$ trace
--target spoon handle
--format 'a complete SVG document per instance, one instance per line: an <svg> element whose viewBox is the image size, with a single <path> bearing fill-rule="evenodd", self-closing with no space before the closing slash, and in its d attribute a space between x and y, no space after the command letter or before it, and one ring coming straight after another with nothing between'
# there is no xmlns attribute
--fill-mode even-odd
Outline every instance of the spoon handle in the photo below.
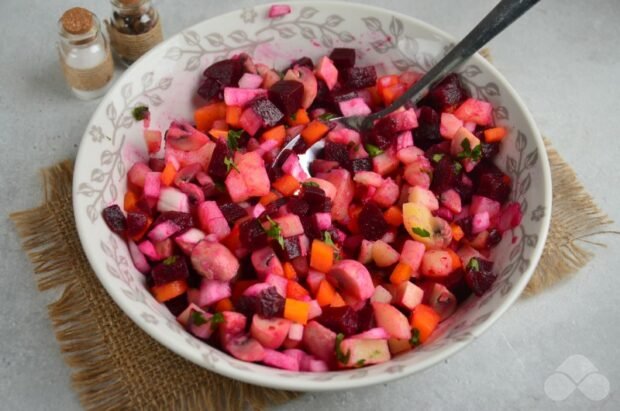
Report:
<svg viewBox="0 0 620 411"><path fill-rule="evenodd" d="M373 121L389 114L410 101L415 101L425 94L434 82L443 78L475 53L494 37L515 21L540 0L503 0L486 15L470 33L455 46L414 85L388 107L367 117L362 124L367 127L372 125Z"/></svg>

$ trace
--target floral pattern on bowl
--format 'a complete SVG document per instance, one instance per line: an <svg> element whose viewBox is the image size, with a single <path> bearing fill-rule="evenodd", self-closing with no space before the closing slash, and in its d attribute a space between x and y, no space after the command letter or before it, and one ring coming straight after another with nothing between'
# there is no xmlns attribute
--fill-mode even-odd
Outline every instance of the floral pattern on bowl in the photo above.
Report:
<svg viewBox="0 0 620 411"><path fill-rule="evenodd" d="M126 185L126 171L134 161L146 158L146 148L142 138L141 125L132 120L131 111L136 105L145 104L151 108L152 127L164 129L173 118L190 116L194 107L192 100L203 68L214 62L242 52L252 54L256 60L282 68L301 55L316 57L338 46L357 48L359 64L376 64L380 74L408 70L427 71L453 42L449 36L426 24L404 15L377 8L349 3L317 1L293 3L293 13L276 19L267 19L268 6L259 6L229 13L200 23L171 38L150 52L128 69L102 101L88 125L81 144L74 173L74 209L77 227L84 250L96 274L110 295L134 322L165 346L196 364L232 378L255 384L278 388L311 391L346 389L380 383L419 371L441 361L465 346L491 325L518 297L530 278L540 257L550 222L551 192L550 170L543 142L529 113L512 88L491 65L480 56L475 56L460 69L464 81L474 96L494 103L494 121L510 129L498 157L498 164L513 178L512 200L520 202L524 215L523 223L506 236L494 251L499 275L491 290L481 298L472 297L461 306L456 314L442 324L430 343L385 363L357 370L322 373L294 373L239 361L201 342L185 331L163 305L156 302L145 288L143 277L133 266L124 242L110 233L100 217L101 210L111 203L121 203Z"/></svg>

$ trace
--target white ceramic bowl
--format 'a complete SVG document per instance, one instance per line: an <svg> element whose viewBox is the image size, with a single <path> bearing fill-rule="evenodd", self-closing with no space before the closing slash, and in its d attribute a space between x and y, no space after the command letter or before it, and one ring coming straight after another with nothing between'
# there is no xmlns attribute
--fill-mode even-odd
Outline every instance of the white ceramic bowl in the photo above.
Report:
<svg viewBox="0 0 620 411"><path fill-rule="evenodd" d="M242 52L252 54L257 61L283 68L293 59L305 55L315 58L329 52L335 45L359 49L358 64L382 64L385 73L407 70L426 71L454 40L446 34L409 16L374 7L349 3L313 1L292 3L293 13L278 19L267 19L268 5L240 10L206 20L174 36L150 52L129 68L104 98L92 117L83 137L76 163L73 191L75 217L81 241L89 261L106 290L121 308L136 324L166 347L196 364L229 377L250 383L277 388L306 391L339 390L386 382L421 370L443 360L468 344L498 319L519 296L533 272L542 252L550 222L551 204L550 170L543 142L530 114L514 90L492 65L476 54L460 71L473 96L493 102L496 123L509 127L510 133L504 141L496 163L513 178L513 200L521 203L524 214L523 223L506 236L495 250L495 266L500 275L491 290L481 298L470 297L449 320L443 323L430 343L386 363L349 371L318 373L289 372L240 361L201 342L185 331L163 305L158 304L145 288L143 277L132 265L124 242L111 233L100 216L101 210L111 203L122 204L127 170L134 161L147 158L140 125L135 123L130 112L139 103L148 104L152 114L152 126L165 129L171 120L180 117L191 118L195 91L203 69L216 60Z"/></svg>

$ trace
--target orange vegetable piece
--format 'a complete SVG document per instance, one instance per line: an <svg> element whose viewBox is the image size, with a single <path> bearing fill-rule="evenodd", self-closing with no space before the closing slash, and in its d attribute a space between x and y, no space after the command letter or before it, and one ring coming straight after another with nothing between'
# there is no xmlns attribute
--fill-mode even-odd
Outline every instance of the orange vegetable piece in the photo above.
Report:
<svg viewBox="0 0 620 411"><path fill-rule="evenodd" d="M384 217L387 223L393 227L397 227L403 224L403 217L402 212L399 207L395 206L390 206L384 213Z"/></svg>
<svg viewBox="0 0 620 411"><path fill-rule="evenodd" d="M366 89L370 94L372 103L376 106L381 104L382 100L377 88L377 86L371 86L373 87L369 87Z"/></svg>
<svg viewBox="0 0 620 411"><path fill-rule="evenodd" d="M321 307L330 305L334 302L337 293L333 286L326 280L321 280L316 295L316 299Z"/></svg>
<svg viewBox="0 0 620 411"><path fill-rule="evenodd" d="M237 106L227 106L226 109L226 115L225 117L226 123L235 128L241 128L240 119L242 112L242 108Z"/></svg>
<svg viewBox="0 0 620 411"><path fill-rule="evenodd" d="M306 110L302 108L299 108L293 115L288 118L288 122L290 126L304 125L309 123L310 119L308 114Z"/></svg>
<svg viewBox="0 0 620 411"><path fill-rule="evenodd" d="M262 141L268 140L272 140L277 141L280 147L284 142L286 137L286 130L284 125L278 125L266 131L262 135Z"/></svg>
<svg viewBox="0 0 620 411"><path fill-rule="evenodd" d="M349 208L349 215L350 219L347 225L347 227L353 234L357 234L360 232L359 225L359 215L362 209L362 207L358 205L351 205Z"/></svg>
<svg viewBox="0 0 620 411"><path fill-rule="evenodd" d="M240 239L240 223L246 220L244 219L236 222L228 236L222 239L221 243L234 253L238 249L242 247Z"/></svg>
<svg viewBox="0 0 620 411"><path fill-rule="evenodd" d="M173 165L172 163L167 163L161 174L160 178L163 185L168 186L170 186L174 181L177 171Z"/></svg>
<svg viewBox="0 0 620 411"><path fill-rule="evenodd" d="M216 303L215 307L214 307L216 312L233 311L234 309L232 301L228 298L224 298Z"/></svg>
<svg viewBox="0 0 620 411"><path fill-rule="evenodd" d="M308 146L310 146L319 140L329 131L329 127L321 121L317 120L313 120L302 130L301 135L304 140Z"/></svg>
<svg viewBox="0 0 620 411"><path fill-rule="evenodd" d="M293 266L290 262L285 262L283 265L284 276L288 279L293 280L297 279L297 275L296 271Z"/></svg>
<svg viewBox="0 0 620 411"><path fill-rule="evenodd" d="M219 139L222 138L227 139L228 137L228 130L224 130L212 128L213 129L209 130L208 134L215 138Z"/></svg>
<svg viewBox="0 0 620 411"><path fill-rule="evenodd" d="M331 304L329 305L332 307L342 307L346 305L346 303L343 299L339 293L336 293L334 298Z"/></svg>
<svg viewBox="0 0 620 411"><path fill-rule="evenodd" d="M327 273L331 268L333 264L334 256L334 251L333 247L319 240L314 239L311 246L310 266L314 269L323 273Z"/></svg>
<svg viewBox="0 0 620 411"><path fill-rule="evenodd" d="M139 199L138 195L136 194L132 191L129 190L125 193L124 198L124 205L123 207L126 212L131 212L136 210L136 205Z"/></svg>
<svg viewBox="0 0 620 411"><path fill-rule="evenodd" d="M201 131L208 131L213 127L213 123L217 120L223 120L226 116L226 106L224 102L218 102L209 104L198 109L194 113L194 119L196 124L196 128Z"/></svg>
<svg viewBox="0 0 620 411"><path fill-rule="evenodd" d="M272 191L273 192L271 192L260 198L259 203L264 206L274 201L280 197L278 194Z"/></svg>
<svg viewBox="0 0 620 411"><path fill-rule="evenodd" d="M419 339L421 343L425 342L436 328L440 321L440 315L429 306L424 304L419 304L414 309L410 318L410 323L411 327L417 329L419 333Z"/></svg>
<svg viewBox="0 0 620 411"><path fill-rule="evenodd" d="M392 104L395 100L399 98L405 91L404 85L400 84L396 84L385 88L382 90L381 95L386 106L387 105Z"/></svg>
<svg viewBox="0 0 620 411"><path fill-rule="evenodd" d="M376 85L376 89L379 96L382 96L385 89L391 86L393 86L399 83L401 78L397 75L387 75L379 78L378 79Z"/></svg>
<svg viewBox="0 0 620 411"><path fill-rule="evenodd" d="M448 248L445 250L450 254L452 261L452 269L455 270L461 267L462 265L461 259L460 258L452 249Z"/></svg>
<svg viewBox="0 0 620 411"><path fill-rule="evenodd" d="M309 296L309 292L302 286L297 282L290 279L287 283L287 288L286 293L287 297L300 300L305 296Z"/></svg>
<svg viewBox="0 0 620 411"><path fill-rule="evenodd" d="M172 299L186 292L188 288L187 282L184 280L177 280L166 284L154 286L150 289L152 293L158 302L164 302Z"/></svg>
<svg viewBox="0 0 620 411"><path fill-rule="evenodd" d="M290 175L284 175L275 181L272 185L278 191L285 196L289 196L299 189L300 185L299 181Z"/></svg>
<svg viewBox="0 0 620 411"><path fill-rule="evenodd" d="M489 143L501 141L505 136L507 134L507 130L503 127L494 127L496 128L491 128L484 131L484 134L485 142Z"/></svg>
<svg viewBox="0 0 620 411"><path fill-rule="evenodd" d="M450 225L452 232L452 237L455 241L459 241L464 237L464 233L462 229L458 224L453 223Z"/></svg>
<svg viewBox="0 0 620 411"><path fill-rule="evenodd" d="M307 302L295 300L296 299L286 298L285 302L284 311L284 318L291 320L304 325L307 323L310 308L310 304Z"/></svg>
<svg viewBox="0 0 620 411"><path fill-rule="evenodd" d="M395 285L398 285L410 279L412 272L412 267L408 264L403 262L399 262L394 269L390 277L390 282Z"/></svg>

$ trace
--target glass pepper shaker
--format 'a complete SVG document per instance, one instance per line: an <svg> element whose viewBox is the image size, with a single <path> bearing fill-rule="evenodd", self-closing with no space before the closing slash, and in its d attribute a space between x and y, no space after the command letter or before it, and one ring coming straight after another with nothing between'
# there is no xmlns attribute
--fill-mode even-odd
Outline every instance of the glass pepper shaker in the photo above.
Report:
<svg viewBox="0 0 620 411"><path fill-rule="evenodd" d="M114 75L114 66L108 42L101 32L99 21L96 16L87 9L76 7L66 11L59 20L59 33L60 39L58 46L60 61L65 78L74 93L78 98L86 100L97 98L104 94Z"/></svg>
<svg viewBox="0 0 620 411"><path fill-rule="evenodd" d="M163 35L160 18L158 13L152 5L150 0L111 0L113 11L111 19L106 22L111 42L112 48L122 62L128 66L153 47L163 40Z"/></svg>

